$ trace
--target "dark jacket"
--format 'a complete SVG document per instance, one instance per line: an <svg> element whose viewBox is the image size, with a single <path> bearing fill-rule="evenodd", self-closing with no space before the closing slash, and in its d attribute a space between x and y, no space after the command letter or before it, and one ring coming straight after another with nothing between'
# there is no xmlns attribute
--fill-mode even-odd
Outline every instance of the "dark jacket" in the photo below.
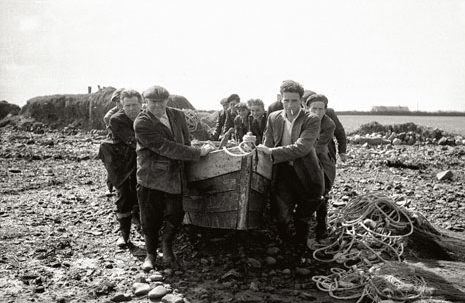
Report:
<svg viewBox="0 0 465 303"><path fill-rule="evenodd" d="M99 152L99 158L103 161L104 165L107 170L109 179L116 188L119 188L136 169L136 154L135 150L136 146L135 141L135 136L133 126L133 121L127 117L123 110L119 110L118 112L112 115L109 121L109 127L112 133L113 141L105 141L100 145Z"/></svg>
<svg viewBox="0 0 465 303"><path fill-rule="evenodd" d="M311 194L318 194L320 197L324 192L324 174L316 153L315 148L320 129L320 119L315 115L301 110L299 116L295 120L291 134L291 140L292 144L285 146L281 146L281 142L285 125L285 121L283 115L283 109L269 114L267 125L264 135L264 145L268 147L279 147L272 151L272 156L273 164L276 164L289 161L293 161L293 165L297 175L307 191ZM273 176L272 182L275 182L277 176ZM274 169L274 175L276 170Z"/></svg>
<svg viewBox="0 0 465 303"><path fill-rule="evenodd" d="M226 112L226 114L224 126L223 132L227 132L230 128L234 128L234 121L237 115L238 114L234 111L231 111L229 108Z"/></svg>
<svg viewBox="0 0 465 303"><path fill-rule="evenodd" d="M336 173L336 162L335 155L330 154L328 146L330 142L334 142L333 137L336 126L332 119L326 115L321 119L320 129L320 133L318 141L316 146L316 150L317 154L326 176L330 182L326 187L328 189L331 187L334 181Z"/></svg>
<svg viewBox="0 0 465 303"><path fill-rule="evenodd" d="M240 116L241 115L237 115L234 120L234 126L236 138L238 142L242 142L242 140L243 136L249 132L253 118L249 115L246 120L245 124Z"/></svg>
<svg viewBox="0 0 465 303"><path fill-rule="evenodd" d="M219 140L219 136L223 133L223 128L225 124L226 118L226 112L223 110L222 110L218 112L218 116L215 128L215 131L212 136L211 139L215 141Z"/></svg>
<svg viewBox="0 0 465 303"><path fill-rule="evenodd" d="M338 143L337 149L339 154L345 154L347 151L347 143L345 130L343 126L337 116L333 108L328 108L326 112L327 116L332 119L335 124L336 129L335 127L334 136L336 137L337 145ZM329 151L333 158L336 159L336 146L333 139L330 143L329 146Z"/></svg>
<svg viewBox="0 0 465 303"><path fill-rule="evenodd" d="M260 120L258 120L254 118L253 119L251 123L250 131L255 135L257 139L256 142L257 145L263 143L263 134L265 130L267 121L267 113L265 112Z"/></svg>
<svg viewBox="0 0 465 303"><path fill-rule="evenodd" d="M141 112L136 119L134 123L135 135L137 142L137 182L144 187L161 191L172 194L181 194L186 184L183 170L184 166L183 161L197 161L200 157L200 150L190 146L189 133L183 111L168 107L166 111L172 131L166 126L148 110Z"/></svg>
<svg viewBox="0 0 465 303"><path fill-rule="evenodd" d="M280 101L276 101L272 103L268 108L268 114L270 114L275 111L282 110L283 108L282 102Z"/></svg>

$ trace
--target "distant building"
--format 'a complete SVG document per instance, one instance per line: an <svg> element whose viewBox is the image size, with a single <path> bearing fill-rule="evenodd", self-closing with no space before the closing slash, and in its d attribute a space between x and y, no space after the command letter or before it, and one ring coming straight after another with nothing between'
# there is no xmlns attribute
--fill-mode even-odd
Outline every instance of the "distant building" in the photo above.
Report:
<svg viewBox="0 0 465 303"><path fill-rule="evenodd" d="M408 112L410 111L408 107L402 106L373 106L371 110L373 112Z"/></svg>

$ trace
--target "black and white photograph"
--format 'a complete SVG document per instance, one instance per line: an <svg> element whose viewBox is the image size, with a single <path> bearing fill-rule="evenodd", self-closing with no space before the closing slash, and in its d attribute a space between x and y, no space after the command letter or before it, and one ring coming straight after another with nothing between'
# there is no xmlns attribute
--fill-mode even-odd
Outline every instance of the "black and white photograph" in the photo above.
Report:
<svg viewBox="0 0 465 303"><path fill-rule="evenodd" d="M119 302L202 303L307 303L465 303L465 0L239 0L235 1L207 0L0 0L0 302L104 303Z"/></svg>

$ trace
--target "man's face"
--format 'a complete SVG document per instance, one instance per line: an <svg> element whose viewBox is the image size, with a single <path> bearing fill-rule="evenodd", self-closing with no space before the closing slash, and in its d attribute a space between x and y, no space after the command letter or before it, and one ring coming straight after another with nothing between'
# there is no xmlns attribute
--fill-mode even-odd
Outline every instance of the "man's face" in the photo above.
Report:
<svg viewBox="0 0 465 303"><path fill-rule="evenodd" d="M241 108L237 110L238 114L242 117L241 118L245 119L249 114L249 110L246 108Z"/></svg>
<svg viewBox="0 0 465 303"><path fill-rule="evenodd" d="M264 112L264 108L262 106L258 105L251 105L250 109L252 116L256 119L258 119L263 116Z"/></svg>
<svg viewBox="0 0 465 303"><path fill-rule="evenodd" d="M310 112L315 114L318 115L319 119L321 120L325 114L326 112L326 110L324 102L318 101L316 102L312 102L309 106L308 108Z"/></svg>
<svg viewBox="0 0 465 303"><path fill-rule="evenodd" d="M126 115L132 120L134 120L140 112L142 107L140 100L135 96L133 97L127 98L123 98L121 104L122 102L122 108Z"/></svg>
<svg viewBox="0 0 465 303"><path fill-rule="evenodd" d="M231 100L229 103L229 107L232 112L236 112L235 105L239 103L237 100Z"/></svg>
<svg viewBox="0 0 465 303"><path fill-rule="evenodd" d="M168 99L166 99L162 101L156 101L149 99L147 99L147 109L151 112L158 118L162 117L166 112L167 105L168 101Z"/></svg>
<svg viewBox="0 0 465 303"><path fill-rule="evenodd" d="M299 94L300 93L292 92L283 92L281 101L283 105L283 107L287 114L293 115L297 114L297 113L301 107L301 98Z"/></svg>

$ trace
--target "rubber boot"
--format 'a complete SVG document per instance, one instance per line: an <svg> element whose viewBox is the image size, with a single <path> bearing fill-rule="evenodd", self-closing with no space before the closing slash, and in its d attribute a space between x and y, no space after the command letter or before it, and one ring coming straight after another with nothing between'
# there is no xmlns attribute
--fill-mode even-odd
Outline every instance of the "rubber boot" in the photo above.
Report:
<svg viewBox="0 0 465 303"><path fill-rule="evenodd" d="M146 272L148 272L153 269L155 268L156 255L157 254L147 253L146 257L142 265L142 270Z"/></svg>
<svg viewBox="0 0 465 303"><path fill-rule="evenodd" d="M317 221L315 233L317 242L327 238L328 237L327 226L327 214L328 202L328 198L324 198L324 200L319 207L316 212L316 223Z"/></svg>
<svg viewBox="0 0 465 303"><path fill-rule="evenodd" d="M277 227L278 234L283 244L289 244L291 241L291 236L289 228L289 224L285 223L279 223L278 222Z"/></svg>
<svg viewBox="0 0 465 303"><path fill-rule="evenodd" d="M147 252L145 260L142 265L142 269L147 272L155 268L155 263L157 255L158 240L158 231L159 229L157 228L154 233L153 233L149 235L145 234L145 244L146 252Z"/></svg>
<svg viewBox="0 0 465 303"><path fill-rule="evenodd" d="M122 217L118 218L118 219L120 226L120 230L121 234L117 241L117 246L122 248L127 246L129 244L129 240L131 224L131 216L125 216L127 217Z"/></svg>
<svg viewBox="0 0 465 303"><path fill-rule="evenodd" d="M163 264L166 268L179 269L180 267L176 259L175 255L173 251L173 241L175 237L176 231L176 229L172 223L166 222L166 223L163 230L162 239Z"/></svg>
<svg viewBox="0 0 465 303"><path fill-rule="evenodd" d="M134 212L133 210L131 221L136 230L139 234L143 236L142 228L140 218L140 213L138 212Z"/></svg>
<svg viewBox="0 0 465 303"><path fill-rule="evenodd" d="M295 220L294 224L296 233L295 238L295 243L297 255L299 258L304 256L305 251L306 251L308 235L309 224L307 222L299 220Z"/></svg>

